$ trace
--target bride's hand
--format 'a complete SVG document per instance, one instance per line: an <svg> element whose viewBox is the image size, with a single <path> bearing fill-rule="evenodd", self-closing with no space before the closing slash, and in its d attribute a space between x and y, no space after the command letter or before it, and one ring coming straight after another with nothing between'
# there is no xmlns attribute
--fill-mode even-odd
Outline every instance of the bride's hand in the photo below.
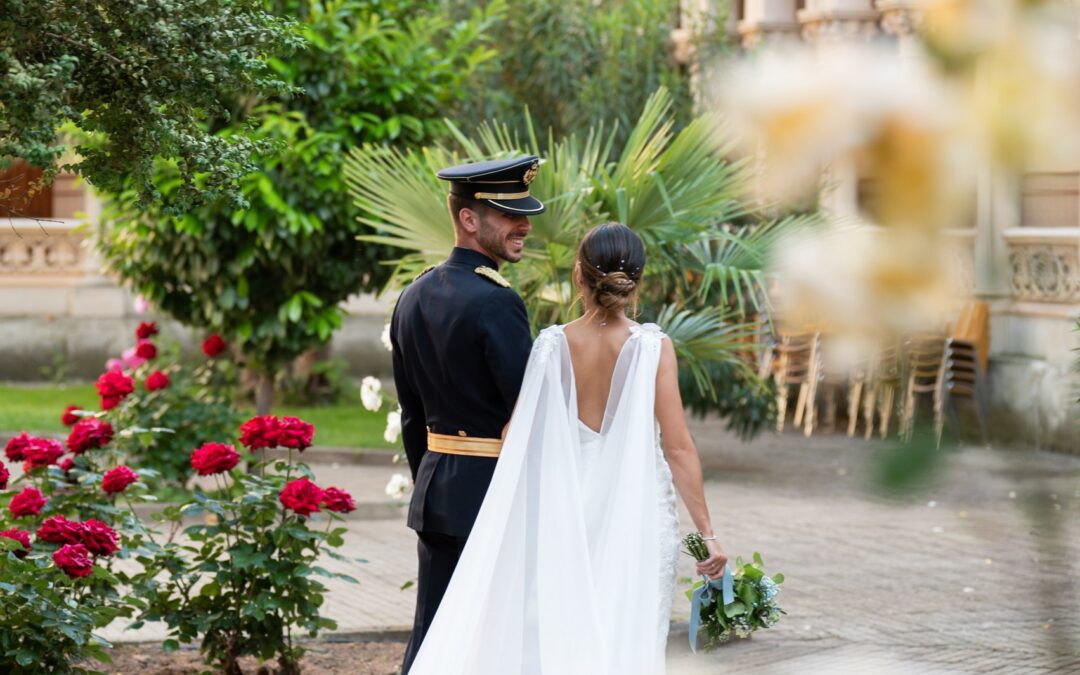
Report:
<svg viewBox="0 0 1080 675"><path fill-rule="evenodd" d="M717 541L709 539L705 542L710 553L710 557L696 564L696 570L699 575L706 575L713 579L718 578L722 575L728 560L727 556L723 551Z"/></svg>

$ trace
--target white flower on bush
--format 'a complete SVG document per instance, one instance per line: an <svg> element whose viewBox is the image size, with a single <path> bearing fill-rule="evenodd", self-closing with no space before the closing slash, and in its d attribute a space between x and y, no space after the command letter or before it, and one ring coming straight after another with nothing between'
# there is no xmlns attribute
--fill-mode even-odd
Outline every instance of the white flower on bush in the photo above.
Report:
<svg viewBox="0 0 1080 675"><path fill-rule="evenodd" d="M381 339L382 343L388 351L392 351L392 344L390 338L390 323L386 323L383 330L381 334Z"/></svg>
<svg viewBox="0 0 1080 675"><path fill-rule="evenodd" d="M368 376L362 379L361 388L361 401L365 409L373 412L378 410L382 404L382 386L380 380L372 376Z"/></svg>
<svg viewBox="0 0 1080 675"><path fill-rule="evenodd" d="M400 407L395 411L388 413L387 418L387 426L384 433L384 440L391 444L396 443L401 432L401 412Z"/></svg>
<svg viewBox="0 0 1080 675"><path fill-rule="evenodd" d="M412 485L410 478L403 474L398 473L393 475L387 484L385 490L386 494L391 497L397 499L404 497L407 493L411 491Z"/></svg>

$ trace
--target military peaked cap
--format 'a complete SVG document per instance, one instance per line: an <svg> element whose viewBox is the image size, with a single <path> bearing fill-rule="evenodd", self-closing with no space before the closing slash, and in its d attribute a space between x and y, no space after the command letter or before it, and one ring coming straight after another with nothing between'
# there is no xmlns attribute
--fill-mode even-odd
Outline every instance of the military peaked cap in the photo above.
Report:
<svg viewBox="0 0 1080 675"><path fill-rule="evenodd" d="M538 170L541 160L533 154L509 159L470 163L447 168L437 172L438 178L449 181L451 193L479 201L507 214L532 216L542 214L546 208L542 202L530 194L529 187Z"/></svg>

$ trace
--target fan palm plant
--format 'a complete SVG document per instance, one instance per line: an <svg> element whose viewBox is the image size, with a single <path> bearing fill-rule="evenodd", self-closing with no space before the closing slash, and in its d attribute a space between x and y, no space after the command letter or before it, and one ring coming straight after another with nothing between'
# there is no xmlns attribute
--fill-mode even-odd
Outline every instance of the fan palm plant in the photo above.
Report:
<svg viewBox="0 0 1080 675"><path fill-rule="evenodd" d="M757 381L748 353L768 309L762 269L769 250L779 237L806 219L792 218L760 223L740 199L747 174L744 164L725 160L725 138L714 116L702 115L676 134L671 113L671 96L662 88L650 98L620 153L614 152L613 131L594 127L584 139L574 136L557 140L549 133L542 146L527 115L527 138L521 140L502 124L482 124L474 140L450 124L457 151L441 144L410 152L373 144L353 149L345 164L346 183L374 234L358 237L364 241L389 245L403 250L390 284L407 284L423 267L443 261L455 241L445 203L445 185L434 176L439 169L468 160L509 157L526 151L547 159L529 188L546 202L547 212L531 218L533 227L523 261L504 270L526 303L534 330L545 325L570 321L579 309L571 278L577 245L590 227L614 219L631 226L644 240L650 264L645 269L643 308L670 335L681 361L702 395L716 399L715 384L709 376L710 365L731 364L750 381Z"/></svg>

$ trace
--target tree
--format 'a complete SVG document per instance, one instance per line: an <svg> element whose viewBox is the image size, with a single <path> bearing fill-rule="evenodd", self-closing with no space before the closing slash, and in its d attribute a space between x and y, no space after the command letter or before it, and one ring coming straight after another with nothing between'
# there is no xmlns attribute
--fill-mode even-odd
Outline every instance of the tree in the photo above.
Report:
<svg viewBox="0 0 1080 675"><path fill-rule="evenodd" d="M258 110L258 127L248 132L241 120L218 133L223 138L246 132L257 142L271 142L279 149L260 158L259 170L239 180L242 193L251 206L241 211L220 198L175 218L158 211L138 212L132 191L114 198L100 233L100 249L110 268L164 311L187 325L204 327L231 336L251 368L261 375L255 403L260 415L271 410L274 374L297 356L328 341L343 318L342 302L351 294L380 286L389 272L380 262L386 249L357 244L355 235L367 231L345 190L340 171L347 148L365 142L415 143L430 139L442 129L441 115L464 89L463 84L492 56L484 33L504 7L497 2L474 11L466 21L452 21L439 2L374 3L345 0L281 0L272 4L276 12L296 16L309 48L293 60L271 62L276 74L302 92L297 96L266 101ZM161 164L155 182L166 195L182 180L176 166Z"/></svg>
<svg viewBox="0 0 1080 675"><path fill-rule="evenodd" d="M114 191L133 186L141 206L160 201L161 196L152 180L155 158L167 158L176 165L179 182L170 193L170 209L182 210L206 200L220 199L243 204L237 190L240 177L254 169L254 157L267 147L242 135L214 135L208 122L233 117L232 103L238 95L264 95L285 91L282 79L267 68L266 56L289 51L301 44L287 19L267 13L261 0L103 0L99 2L72 2L68 0L6 0L0 19L0 159L0 169L16 157L44 170L43 181L50 181L60 168L79 173L99 190ZM79 144L69 148L70 135L81 136Z"/></svg>
<svg viewBox="0 0 1080 675"><path fill-rule="evenodd" d="M537 128L550 130L557 139L575 133L584 136L593 125L615 123L615 149L620 148L653 91L662 86L672 94L672 117L680 128L692 119L692 100L688 72L672 56L671 34L679 9L679 0L519 0L499 27L498 67L490 70L488 76L475 80L476 95L464 99L460 117L479 121L497 117L513 130L525 132L525 110Z"/></svg>
<svg viewBox="0 0 1080 675"><path fill-rule="evenodd" d="M662 88L650 98L621 150L615 151L616 132L595 128L583 140L573 135L557 141L551 133L542 147L534 133L521 140L504 125L483 125L476 141L452 127L461 154L439 145L412 152L370 144L353 150L344 168L350 191L365 211L364 220L379 232L362 238L406 251L397 263L392 282L404 286L425 266L443 260L455 241L445 208L445 184L434 176L438 169L470 158L501 157L528 152L547 159L530 188L549 205L545 214L534 217L525 259L504 271L525 301L534 328L573 320L577 311L571 278L576 247L587 229L613 218L633 228L645 241L649 262L645 270L643 315L658 322L672 339L689 382L694 384L687 403L702 407L734 413L741 409L730 404L730 389L740 386L759 398L767 395L746 354L754 352L752 339L759 327L754 314L768 315L769 307L764 291L763 261L780 237L811 220L807 216L764 220L740 199L748 173L743 164L724 160L725 138L714 118L706 114L675 133L669 94ZM769 420L751 405L746 412L760 417L739 429L756 431ZM717 372L732 373L736 379L716 380Z"/></svg>

